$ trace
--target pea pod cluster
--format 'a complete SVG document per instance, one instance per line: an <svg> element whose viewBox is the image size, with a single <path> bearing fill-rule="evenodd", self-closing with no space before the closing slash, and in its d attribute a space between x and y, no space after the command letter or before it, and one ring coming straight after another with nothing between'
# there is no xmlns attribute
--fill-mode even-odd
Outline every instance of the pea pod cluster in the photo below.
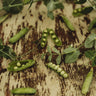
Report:
<svg viewBox="0 0 96 96"><path fill-rule="evenodd" d="M41 39L40 45L43 49L45 47L47 43L47 39L48 35L51 35L51 37L53 40L56 46L61 46L62 44L62 43L56 35L54 31L51 29L47 29L43 31Z"/></svg>
<svg viewBox="0 0 96 96"><path fill-rule="evenodd" d="M73 10L73 16L76 16L74 17L78 16L85 15L89 13L93 10L93 7L87 6L89 7L78 8Z"/></svg>
<svg viewBox="0 0 96 96"><path fill-rule="evenodd" d="M62 43L58 37L57 37L55 33L52 29L48 29L49 31L49 35L50 33L51 37L53 40L56 46L61 46L62 44Z"/></svg>
<svg viewBox="0 0 96 96"><path fill-rule="evenodd" d="M11 90L11 93L15 95L32 95L36 93L36 90L33 88L18 88Z"/></svg>
<svg viewBox="0 0 96 96"><path fill-rule="evenodd" d="M43 49L45 47L47 42L48 30L47 29L43 31L40 44Z"/></svg>
<svg viewBox="0 0 96 96"><path fill-rule="evenodd" d="M59 67L59 65L56 65L51 62L45 65L47 66L55 71L60 74L63 78L67 78L68 76L68 75L64 70Z"/></svg>
<svg viewBox="0 0 96 96"><path fill-rule="evenodd" d="M12 62L8 64L8 68L7 69L12 72L19 71L26 69L34 65L35 63L35 61L33 60L24 60L22 61L12 61Z"/></svg>
<svg viewBox="0 0 96 96"><path fill-rule="evenodd" d="M93 69L92 67L86 77L82 87L82 94L86 95L89 89L93 76Z"/></svg>
<svg viewBox="0 0 96 96"><path fill-rule="evenodd" d="M20 30L20 32L19 32L11 38L9 40L10 43L15 43L26 34L29 30L28 28L23 28L25 29Z"/></svg>

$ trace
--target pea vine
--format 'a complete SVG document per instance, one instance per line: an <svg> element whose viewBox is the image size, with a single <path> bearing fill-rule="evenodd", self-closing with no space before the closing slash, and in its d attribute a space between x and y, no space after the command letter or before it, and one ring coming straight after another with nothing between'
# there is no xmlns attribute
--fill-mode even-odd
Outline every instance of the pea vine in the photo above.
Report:
<svg viewBox="0 0 96 96"><path fill-rule="evenodd" d="M90 70L87 75L85 79L84 83L82 87L82 94L84 94L86 95L89 90L90 85L93 77L93 71L95 66L96 68L96 33L92 33L86 38L85 42L81 44L81 45L77 47L69 46L62 51L61 49L63 48L62 42L55 33L56 32L52 29L48 29L47 27L42 33L41 39L39 41L40 47L43 48L47 46L47 52L43 53L41 57L43 59L47 58L47 61L44 63L47 63L46 66L54 70L55 71L64 78L67 78L68 76L67 72L65 72L61 67L60 69L60 65L63 61L63 63L72 63L76 62L79 58L82 53L83 56L83 54L88 58L91 63L91 67ZM57 9L63 9L64 7L63 2L65 1L61 0L62 1L56 0L4 0L2 1L3 5L3 6L0 10L5 10L7 14L3 15L5 16L0 17L0 24L6 20L10 14L17 14L22 11L24 5L29 4L29 8L31 7L34 2L42 1L47 8L47 16L51 18L51 19L55 19L54 18L53 10L54 11ZM11 59L12 61L9 65L8 69L10 70L8 71L20 71L30 67L34 65L33 64L36 62L34 60L20 61L18 60L15 52L8 46L4 45L1 39L0 40L0 57L4 57L8 59ZM88 14L89 13L93 10L93 7L89 6L86 6L86 7L74 9L72 14L73 14L74 18L75 17ZM75 28L69 19L61 14L58 16L60 16L63 21L63 22L69 30L74 31L75 31ZM15 43L28 32L26 31L28 30L22 29L19 33L9 40L10 43ZM59 51L58 49L54 47L51 50L50 46L47 45L47 37L50 36L51 36L52 39L55 45L55 46L59 47ZM88 31L90 32L95 26L96 28L96 17L90 24L88 27ZM67 0L67 2L72 2L75 4L82 4L86 2L86 0ZM85 53L80 52L80 48L82 47L82 48L86 48L87 51L83 52ZM53 58L54 54L56 56L55 65L53 62ZM29 50L28 54L33 51L34 50ZM25 56L27 54L26 52ZM22 57L21 55L20 57ZM23 55L24 57L24 54Z"/></svg>

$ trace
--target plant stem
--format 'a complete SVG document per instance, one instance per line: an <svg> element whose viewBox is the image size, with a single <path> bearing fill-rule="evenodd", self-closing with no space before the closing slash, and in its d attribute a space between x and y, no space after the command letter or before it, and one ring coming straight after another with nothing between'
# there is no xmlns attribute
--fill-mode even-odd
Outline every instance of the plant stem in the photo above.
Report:
<svg viewBox="0 0 96 96"><path fill-rule="evenodd" d="M22 54L22 55L17 57L17 61L19 57L20 58L21 58L27 55L33 51L36 51L36 48L32 49L29 50L29 51L24 54Z"/></svg>
<svg viewBox="0 0 96 96"><path fill-rule="evenodd" d="M14 61L16 59L14 58L8 54L1 50L0 51L0 52L6 55L12 60Z"/></svg>
<svg viewBox="0 0 96 96"><path fill-rule="evenodd" d="M9 8L21 6L26 5L26 3L21 3L19 4L15 4L13 5L9 4L9 6L6 6L2 8L0 8L0 11L6 9L4 8ZM33 0L33 4L35 2L42 1L44 0Z"/></svg>
<svg viewBox="0 0 96 96"><path fill-rule="evenodd" d="M31 49L24 54L20 55L22 56L17 56L17 61L19 57L20 58L23 57L27 55L33 51L37 51L36 48L32 48L34 49ZM35 42L39 40L37 40L36 40L31 43L37 43ZM36 46L38 46L40 42L38 42Z"/></svg>
<svg viewBox="0 0 96 96"><path fill-rule="evenodd" d="M84 43L83 43L80 45L79 46L77 49L80 49L83 45L84 47Z"/></svg>

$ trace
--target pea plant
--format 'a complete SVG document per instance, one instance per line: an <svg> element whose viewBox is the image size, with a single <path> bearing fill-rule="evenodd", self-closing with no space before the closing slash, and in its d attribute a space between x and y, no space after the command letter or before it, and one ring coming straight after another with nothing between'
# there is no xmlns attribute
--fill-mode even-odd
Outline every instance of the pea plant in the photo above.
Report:
<svg viewBox="0 0 96 96"><path fill-rule="evenodd" d="M42 60L45 60L46 66L51 69L58 73L58 74L64 78L68 78L68 73L60 67L61 62L66 63L72 63L77 62L78 58L79 60L80 55L84 55L88 58L91 65L90 70L87 75L83 84L82 89L82 94L86 95L89 90L93 76L94 70L95 65L96 67L96 33L91 33L86 39L84 43L77 47L70 46L70 45L66 48L64 50L62 42L57 35L56 35L54 30L52 29L46 28L48 29L43 30L41 38L38 42L40 42L36 45L40 44L41 50L47 46L47 52L40 54ZM58 1L60 0L2 0L3 7L0 10L5 10L6 12L6 14L4 16L0 17L0 24L6 20L10 15L11 14L17 14L23 10L24 5L29 4L29 8L28 9L31 7L34 2L42 1L47 8L47 16L51 18L52 20L55 17L53 13L56 9L63 9L64 7L63 3L64 1L65 0ZM10 59L13 61L8 64L8 68L7 69L11 72L15 72L24 70L32 66L36 63L35 60L19 60L18 57L14 51L8 46L3 44L2 40L0 38L0 57L4 57L5 58ZM75 17L82 16L80 15L85 15L89 13L93 10L93 7L89 6L85 6L87 7L77 8L79 9L74 9L72 15ZM18 88L13 90L12 89L12 94L35 94L36 92L36 90L32 88ZM14 42L14 44L22 38L29 30L28 28L24 28L18 33L16 35L9 39L9 41L12 45ZM75 31L75 28L69 19L65 16L61 14L59 14L60 17L62 22L63 22L70 31ZM50 47L47 43L47 37L50 36L53 41L53 42L56 47L50 48ZM67 2L72 2L75 4L83 4L88 0L67 0ZM88 31L90 32L95 26L96 28L96 17L90 24L88 27ZM86 50L83 54L80 50L81 46L82 48L86 48L87 52ZM55 63L53 63L53 56L56 56ZM28 55L31 51L32 53L32 50L28 52ZM61 50L63 47L63 51ZM47 59L47 60L44 59L48 58Z"/></svg>
<svg viewBox="0 0 96 96"><path fill-rule="evenodd" d="M3 44L2 40L0 38L0 57L2 57L13 60L16 60L16 54L13 50L13 49L8 46Z"/></svg>

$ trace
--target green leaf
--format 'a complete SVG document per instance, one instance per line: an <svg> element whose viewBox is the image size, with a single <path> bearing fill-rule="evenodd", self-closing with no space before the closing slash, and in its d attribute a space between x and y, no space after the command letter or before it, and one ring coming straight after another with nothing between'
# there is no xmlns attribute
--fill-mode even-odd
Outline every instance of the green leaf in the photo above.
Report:
<svg viewBox="0 0 96 96"><path fill-rule="evenodd" d="M54 16L53 12L49 12L48 10L47 16L53 20L54 18Z"/></svg>
<svg viewBox="0 0 96 96"><path fill-rule="evenodd" d="M48 58L49 62L51 62L52 58L52 54L50 54Z"/></svg>
<svg viewBox="0 0 96 96"><path fill-rule="evenodd" d="M96 51L96 39L94 42L94 47Z"/></svg>
<svg viewBox="0 0 96 96"><path fill-rule="evenodd" d="M96 56L92 61L92 66L95 67L96 65Z"/></svg>
<svg viewBox="0 0 96 96"><path fill-rule="evenodd" d="M59 50L57 50L54 46L52 49L55 53L60 54Z"/></svg>
<svg viewBox="0 0 96 96"><path fill-rule="evenodd" d="M51 18L52 19L54 19L53 11L57 9L63 9L64 7L62 3L60 2L58 1L60 0L43 0L45 5L46 5L48 13L47 12L47 16Z"/></svg>
<svg viewBox="0 0 96 96"><path fill-rule="evenodd" d="M51 50L49 46L47 46L47 50L51 55Z"/></svg>
<svg viewBox="0 0 96 96"><path fill-rule="evenodd" d="M2 50L1 48L0 51L0 57L5 57L7 59L15 60L16 59L16 55L14 51L8 46L4 45Z"/></svg>
<svg viewBox="0 0 96 96"><path fill-rule="evenodd" d="M50 0L50 2L47 2L47 8L49 12L51 12L57 9L63 9L64 8L63 4L58 1Z"/></svg>
<svg viewBox="0 0 96 96"><path fill-rule="evenodd" d="M96 18L93 20L92 21L88 27L88 29L90 32L96 23Z"/></svg>
<svg viewBox="0 0 96 96"><path fill-rule="evenodd" d="M51 12L55 10L55 7L54 0L49 0L51 1L47 4L47 8L49 12Z"/></svg>
<svg viewBox="0 0 96 96"><path fill-rule="evenodd" d="M0 49L3 49L4 45L3 47L3 42L1 38L0 41Z"/></svg>
<svg viewBox="0 0 96 96"><path fill-rule="evenodd" d="M0 45L3 45L3 42L1 38L0 41Z"/></svg>
<svg viewBox="0 0 96 96"><path fill-rule="evenodd" d="M5 11L9 13L16 14L18 13L23 9L23 2L22 0L12 0L14 1L10 0L3 0L3 6ZM16 4L22 4L21 6L19 6L11 7L11 5L15 5Z"/></svg>
<svg viewBox="0 0 96 96"><path fill-rule="evenodd" d="M64 7L62 3L59 3L55 5L57 7L54 9L64 9Z"/></svg>
<svg viewBox="0 0 96 96"><path fill-rule="evenodd" d="M51 1L49 0L43 0L45 5L47 6L47 4Z"/></svg>
<svg viewBox="0 0 96 96"><path fill-rule="evenodd" d="M65 58L65 63L71 63L75 62L78 58L80 54L80 51L78 50L72 53L67 54Z"/></svg>
<svg viewBox="0 0 96 96"><path fill-rule="evenodd" d="M73 52L77 50L78 49L71 47L67 47L69 48L64 49L63 54L68 54Z"/></svg>
<svg viewBox="0 0 96 96"><path fill-rule="evenodd" d="M96 34L94 33L93 33L89 35L85 41L84 45L86 49L87 48L92 48L94 46L94 42L96 37Z"/></svg>
<svg viewBox="0 0 96 96"><path fill-rule="evenodd" d="M92 59L93 56L94 58L95 50L87 50L86 52L85 50L85 55L87 58Z"/></svg>
<svg viewBox="0 0 96 96"><path fill-rule="evenodd" d="M56 59L56 63L59 65L61 61L61 55L59 55Z"/></svg>

